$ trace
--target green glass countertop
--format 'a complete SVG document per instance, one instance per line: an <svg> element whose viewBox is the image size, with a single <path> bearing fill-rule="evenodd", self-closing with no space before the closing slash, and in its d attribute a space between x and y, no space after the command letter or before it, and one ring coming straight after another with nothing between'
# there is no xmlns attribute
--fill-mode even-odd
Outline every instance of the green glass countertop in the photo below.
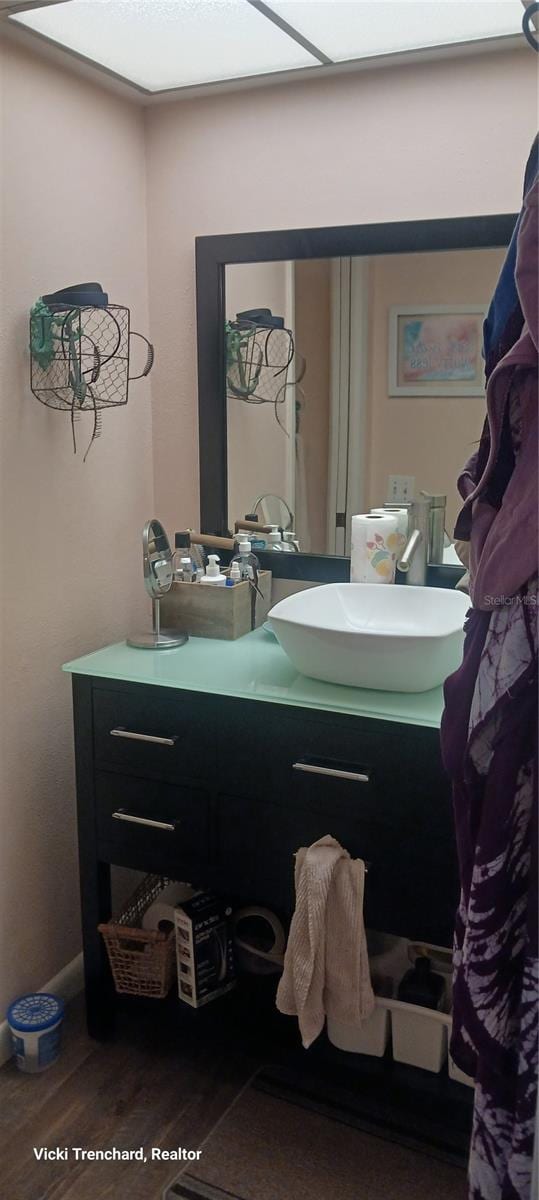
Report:
<svg viewBox="0 0 539 1200"><path fill-rule="evenodd" d="M430 727L439 728L443 706L442 687L420 693L395 693L355 688L318 681L299 674L272 635L261 628L235 641L198 638L192 637L182 648L156 651L131 648L124 642L108 646L64 665L63 671L100 678L181 689L379 719Z"/></svg>

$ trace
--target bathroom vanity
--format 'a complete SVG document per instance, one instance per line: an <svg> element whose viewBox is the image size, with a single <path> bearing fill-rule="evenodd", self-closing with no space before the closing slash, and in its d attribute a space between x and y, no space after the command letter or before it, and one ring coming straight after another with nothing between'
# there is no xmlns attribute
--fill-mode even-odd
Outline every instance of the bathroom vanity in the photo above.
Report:
<svg viewBox="0 0 539 1200"><path fill-rule="evenodd" d="M234 643L192 638L183 648L153 654L118 643L65 665L73 677L80 871L88 1027L94 1037L106 1036L113 1024L114 1001L108 965L97 926L111 916L110 870L113 864L166 875L218 890L241 903L265 904L286 920L294 909L293 852L329 833L368 864L364 919L368 927L442 945L450 945L457 894L457 877L450 791L440 760L439 727L442 708L442 688L422 693L391 693L324 684L298 674L274 638L261 628Z"/></svg>

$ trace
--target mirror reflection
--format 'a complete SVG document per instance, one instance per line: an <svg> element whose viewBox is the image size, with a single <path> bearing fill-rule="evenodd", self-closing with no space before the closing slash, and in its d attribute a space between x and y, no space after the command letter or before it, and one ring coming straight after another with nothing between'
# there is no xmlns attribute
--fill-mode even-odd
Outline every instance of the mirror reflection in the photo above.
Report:
<svg viewBox="0 0 539 1200"><path fill-rule="evenodd" d="M351 516L391 502L402 503L424 492L446 497L445 529L451 535L460 503L455 480L480 437L485 410L481 348L483 320L506 250L499 248L320 260L237 264L226 267L228 490L229 528L248 514L256 514L260 523L295 532L295 544L306 553L349 554ZM443 561L458 562L447 535Z"/></svg>

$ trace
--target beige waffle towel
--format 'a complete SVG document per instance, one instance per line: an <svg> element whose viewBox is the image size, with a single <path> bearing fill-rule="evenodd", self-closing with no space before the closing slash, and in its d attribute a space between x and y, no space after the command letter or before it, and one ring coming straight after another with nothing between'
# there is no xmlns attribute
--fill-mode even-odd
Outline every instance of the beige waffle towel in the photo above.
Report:
<svg viewBox="0 0 539 1200"><path fill-rule="evenodd" d="M292 919L282 975L278 988L276 1002L279 1010L288 1015L297 1015L303 1044L306 1049L322 1031L326 1015L343 1023L357 1026L370 1015L374 1007L363 918L365 866L362 860L353 860L334 838L327 835L307 849L303 848L296 853L295 876L296 908Z"/></svg>

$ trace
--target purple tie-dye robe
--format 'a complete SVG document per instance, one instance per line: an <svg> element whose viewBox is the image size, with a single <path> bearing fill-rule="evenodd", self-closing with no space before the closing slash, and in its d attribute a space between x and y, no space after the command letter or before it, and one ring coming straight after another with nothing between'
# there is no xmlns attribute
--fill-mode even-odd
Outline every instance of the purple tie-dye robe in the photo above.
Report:
<svg viewBox="0 0 539 1200"><path fill-rule="evenodd" d="M511 314L511 339L500 337L500 356L487 361L487 421L479 449L458 482L466 501L454 532L470 541L472 607L468 615L462 667L446 681L442 739L444 763L453 781L456 828L461 880L461 894L455 933L454 1019L451 1053L459 1066L476 1080L473 1128L469 1168L469 1200L530 1200L537 1093L538 999L537 862L537 413L538 193L536 176L526 194L516 241L515 279L520 315Z"/></svg>

